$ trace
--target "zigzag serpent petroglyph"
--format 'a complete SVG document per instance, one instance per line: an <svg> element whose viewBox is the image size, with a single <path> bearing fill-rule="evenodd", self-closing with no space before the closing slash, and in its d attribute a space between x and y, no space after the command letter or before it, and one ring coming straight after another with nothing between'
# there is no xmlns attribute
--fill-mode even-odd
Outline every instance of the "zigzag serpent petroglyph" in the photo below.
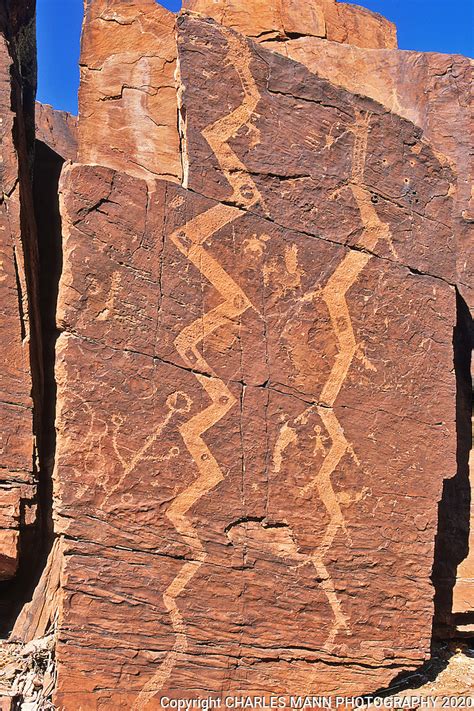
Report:
<svg viewBox="0 0 474 711"><path fill-rule="evenodd" d="M328 378L322 390L317 411L330 437L332 444L317 474L301 491L302 496L313 488L317 489L330 517L321 545L313 555L312 560L334 615L334 621L325 643L326 651L332 650L337 633L343 629L350 633L349 623L343 612L330 574L324 562L325 557L339 531L343 532L350 545L352 541L346 525L339 498L332 486L331 477L345 454L349 453L359 466L358 460L333 409L334 404L346 378L354 358L359 357L367 369L376 370L365 356L361 344L357 343L346 298L347 294L373 255L367 253L350 250L331 276L322 291L322 297L327 306L338 344L338 352ZM349 186L359 210L363 226L363 233L358 246L371 251L381 239L387 240L393 252L389 226L381 222L373 206L370 193L363 184L371 112L356 113L355 123L348 128L354 135L351 178Z"/></svg>
<svg viewBox="0 0 474 711"><path fill-rule="evenodd" d="M226 38L229 50L227 56L227 61L235 70L239 78L244 95L241 104L234 110L204 129L201 133L212 149L224 174L233 190L232 201L247 208L251 207L259 201L263 207L263 200L255 184L248 175L246 167L240 160L228 143L229 139L237 134L238 130L244 126L254 135L250 147L257 145L260 140L260 130L249 122L260 99L260 93L250 70L251 55L247 42L221 26L219 29Z"/></svg>
<svg viewBox="0 0 474 711"><path fill-rule="evenodd" d="M218 462L202 438L203 434L220 421L236 403L236 399L225 384L214 372L198 348L199 343L216 330L240 317L252 304L244 292L203 246L207 238L242 215L238 209L228 205L218 204L188 222L171 235L171 240L176 247L221 294L224 301L183 329L175 339L175 346L182 360L190 369L211 400L211 404L179 427L180 434L199 472L198 478L174 499L166 514L175 528L192 547L193 559L186 562L163 594L164 603L169 613L176 637L172 650L168 652L156 673L144 687L132 706L137 711L161 689L170 675L179 656L188 650L187 629L176 600L208 558L205 548L186 514L197 501L212 490L224 477ZM354 357L360 357L367 368L373 368L356 340L346 299L347 293L371 258L371 254L350 250L322 290L322 298L326 302L338 343L339 352L323 390L317 410L330 437L332 444L317 475L303 488L302 494L316 487L331 518L320 546L311 557L334 616L334 622L325 643L326 649L330 650L339 631L350 628L324 560L339 530L351 541L341 508L341 502L332 486L331 477L346 452L358 461L332 408L346 378ZM237 69L243 92L243 100L237 108L202 131L233 191L232 202L247 208L263 201L244 165L227 142L245 125L254 133L254 146L259 140L259 130L249 122L260 98L260 94L250 71L250 53L246 42L224 28L219 28L229 42L227 60ZM356 201L364 228L360 246L372 250L380 239L387 239L391 247L389 227L379 220L363 182L370 117L370 113L360 113L350 130L354 133L351 182L349 186Z"/></svg>
<svg viewBox="0 0 474 711"><path fill-rule="evenodd" d="M174 647L166 656L156 673L144 687L135 701L133 709L137 711L161 689L170 675L180 654L186 653L188 647L186 626L176 600L207 559L207 553L192 523L186 515L193 505L223 480L224 475L217 461L203 439L203 434L219 422L236 403L236 399L225 384L216 374L198 349L198 345L217 329L231 323L252 306L248 297L217 261L206 250L203 245L213 234L242 215L241 211L232 206L217 204L172 233L170 239L176 247L214 287L224 299L220 304L197 319L179 333L174 344L183 362L190 369L211 400L211 405L177 428L199 472L198 478L174 499L166 514L178 532L192 548L193 559L185 563L164 593L163 598L165 606L169 613L176 637ZM246 43L220 27L227 37L229 45L228 61L235 66L236 55L247 58L239 74L244 96L242 102L233 112L219 119L202 132L215 154L233 190L233 200L249 208L261 199L254 182L242 174L245 168L226 142L249 121L259 99L259 94L249 68L250 54Z"/></svg>

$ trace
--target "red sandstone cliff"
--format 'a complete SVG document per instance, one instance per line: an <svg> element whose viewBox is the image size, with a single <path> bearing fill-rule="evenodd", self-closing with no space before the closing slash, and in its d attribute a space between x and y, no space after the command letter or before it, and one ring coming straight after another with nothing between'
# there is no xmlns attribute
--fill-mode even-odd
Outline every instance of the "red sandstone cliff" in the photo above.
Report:
<svg viewBox="0 0 474 711"><path fill-rule="evenodd" d="M38 260L32 200L31 177L34 130L33 116L34 112L35 77L33 8L31 3L21 3L19 7L5 2L0 10L0 240L0 299L2 306L2 316L0 324L2 376L0 402L0 465L1 469L0 500L0 580L9 581L18 573L21 540L34 547L38 524L36 501L39 474L38 461L38 434L42 396L41 339L38 314L37 271ZM11 611L12 600L8 594L2 597L2 630Z"/></svg>
<svg viewBox="0 0 474 711"><path fill-rule="evenodd" d="M4 644L3 707L86 709L160 709L162 697L192 698L234 695L372 694L425 664L435 639L456 636L474 612L467 538L469 527L469 303L472 293L469 91L470 62L466 58L397 51L394 26L379 15L333 0L304 3L188 0L178 18L152 1L87 0L83 27L79 121L38 105L34 170L31 178L32 85L13 39L30 26L32 9L24 0L25 15L1 15L4 46L1 109L5 133L2 184L7 227L2 232L6 313L2 345L7 377L4 420L0 465L8 472L2 491L3 577L13 579L4 596L10 640ZM37 463L31 467L35 436L39 442ZM24 87L28 101L10 101ZM28 574L15 574L24 556ZM22 528L31 531L18 549Z"/></svg>

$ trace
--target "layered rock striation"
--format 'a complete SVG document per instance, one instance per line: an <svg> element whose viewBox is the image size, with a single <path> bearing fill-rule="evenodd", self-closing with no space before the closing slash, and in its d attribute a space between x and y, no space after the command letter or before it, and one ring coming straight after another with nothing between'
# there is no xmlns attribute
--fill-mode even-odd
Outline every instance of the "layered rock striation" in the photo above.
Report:
<svg viewBox="0 0 474 711"><path fill-rule="evenodd" d="M0 404L0 580L5 581L1 603L3 628L7 627L12 605L7 582L19 571L22 539L27 547L35 545L37 518L37 490L39 473L37 437L42 397L41 338L39 326L37 294L37 271L38 259L32 199L31 178L34 132L35 56L33 7L31 3L3 3L0 14L0 283L2 314L0 325L2 374Z"/></svg>

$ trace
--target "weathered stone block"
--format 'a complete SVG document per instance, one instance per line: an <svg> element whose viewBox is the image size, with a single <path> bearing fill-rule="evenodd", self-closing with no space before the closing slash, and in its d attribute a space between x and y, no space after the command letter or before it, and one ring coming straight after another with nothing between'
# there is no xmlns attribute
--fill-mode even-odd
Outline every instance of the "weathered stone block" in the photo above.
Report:
<svg viewBox="0 0 474 711"><path fill-rule="evenodd" d="M414 668L425 659L431 632L432 592L429 577L439 495L448 457L454 462L454 382L450 373L453 290L439 278L417 275L396 262L280 226L263 216L159 181L153 186L97 167L78 166L67 169L62 186L67 263L59 300L64 332L58 350L59 442L57 461L57 530L78 541L68 555L57 702L85 704L97 684L117 691L97 691L97 698L121 708L157 708L159 693L280 692L362 693L387 683L399 669ZM432 378L438 383L438 401L432 401ZM88 648L101 648L92 660ZM117 645L116 629L126 643ZM106 321L99 306L107 304Z"/></svg>

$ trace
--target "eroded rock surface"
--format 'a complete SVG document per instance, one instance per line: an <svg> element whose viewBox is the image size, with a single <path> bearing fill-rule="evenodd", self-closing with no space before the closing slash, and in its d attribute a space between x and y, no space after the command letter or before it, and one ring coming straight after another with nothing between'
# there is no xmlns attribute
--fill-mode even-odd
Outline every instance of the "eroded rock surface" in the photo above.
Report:
<svg viewBox="0 0 474 711"><path fill-rule="evenodd" d="M451 342L454 313L455 252L452 242L452 171L421 138L421 130L370 100L355 96L214 22L182 16L178 40L187 189L170 182L142 180L106 168L73 166L64 173L62 191L65 268L60 291L61 334L58 345L59 435L56 465L56 527L68 540L65 599L59 645L58 704L87 705L91 697L116 708L158 708L160 694L180 696L246 692L363 693L386 685L399 671L419 666L428 656L432 610L430 574L442 480L455 469L454 394Z"/></svg>
<svg viewBox="0 0 474 711"><path fill-rule="evenodd" d="M78 162L101 164L145 178L164 177L179 181L182 175L177 124L177 99L175 82L176 62L175 15L153 0L111 3L106 0L96 0L86 3L81 55L81 79L79 93L81 119L78 130Z"/></svg>
<svg viewBox="0 0 474 711"><path fill-rule="evenodd" d="M37 406L40 397L41 383L40 365L37 360L38 340L35 295L37 257L30 180L33 132L34 60L33 7L28 3L7 3L0 10L0 284L0 301L2 305L2 317L0 322L1 376L0 405L0 581L10 580L17 572L20 558L20 537L28 534L36 519L37 456L32 394L36 394ZM0 605L3 615L3 625L7 624L11 600L3 599Z"/></svg>
<svg viewBox="0 0 474 711"><path fill-rule="evenodd" d="M77 156L77 118L67 112L54 109L50 106L36 101L35 110L36 138L47 146L64 160L74 161Z"/></svg>
<svg viewBox="0 0 474 711"><path fill-rule="evenodd" d="M467 394L467 365L452 353L466 352L455 285L468 301L470 278L467 160L467 59L398 52L393 24L363 9L329 0L305 4L188 0L178 18L151 0L132 2L87 1L81 59L80 115L75 156L74 120L44 107L37 108L36 220L40 229L40 295L46 392L42 457L48 473L54 462L53 501L54 536L38 584L14 624L11 650L26 663L7 667L10 696L19 688L23 703L53 703L63 709L159 709L161 696L184 698L249 694L368 694L421 667L430 655L435 590L430 578L435 557L436 594L449 602L442 622L451 627L456 567L466 554L465 520L455 521L466 484L466 399L460 409L460 383ZM10 535L17 498L0 497L0 523ZM37 652L45 647L49 662L38 671ZM60 213L55 190L64 158L60 189ZM466 600L465 587L458 587L454 600Z"/></svg>

